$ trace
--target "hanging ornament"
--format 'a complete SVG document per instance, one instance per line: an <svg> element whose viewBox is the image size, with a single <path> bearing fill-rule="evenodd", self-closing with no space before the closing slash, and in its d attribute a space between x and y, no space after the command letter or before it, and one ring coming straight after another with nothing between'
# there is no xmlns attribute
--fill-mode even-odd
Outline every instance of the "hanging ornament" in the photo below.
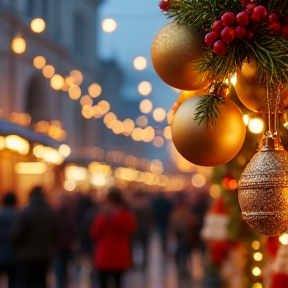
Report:
<svg viewBox="0 0 288 288"><path fill-rule="evenodd" d="M210 101L210 106L215 104L215 101L219 101L220 97L210 95L206 95L201 97L192 97L187 100L180 106L175 115L172 125L172 139L176 148L183 157L194 164L202 166L216 166L224 164L231 160L238 153L242 146L245 138L246 128L241 111L235 103L226 97L218 106L219 114L215 121L214 126L209 123L207 125L201 124L195 120L195 115L199 112L198 108L201 108L201 104L205 105Z"/></svg>
<svg viewBox="0 0 288 288"><path fill-rule="evenodd" d="M281 145L278 137L274 138L271 136L268 137L264 136L263 140L263 145L248 164L240 178L238 185L238 196L243 218L252 228L261 233L267 235L278 235L283 233L288 230L288 154Z"/></svg>
<svg viewBox="0 0 288 288"><path fill-rule="evenodd" d="M187 25L181 25L176 22L171 22L165 26L159 31L154 40L152 45L151 54L153 66L157 74L164 82L173 87L183 90L198 90L208 86L209 80L203 74L192 69L193 62L201 57L202 53L202 39L193 28Z"/></svg>
<svg viewBox="0 0 288 288"><path fill-rule="evenodd" d="M235 85L235 89L239 99L245 107L254 112L264 113L268 113L267 99L266 95L267 93L267 89L266 85L259 85L257 78L257 65L255 59L252 57L250 63L247 62L243 63L242 69L237 72L237 81ZM280 95L279 112L283 111L284 107L288 105L288 87L282 90ZM276 98L275 92L271 91L270 99ZM272 112L275 108L275 103L271 102L271 106Z"/></svg>

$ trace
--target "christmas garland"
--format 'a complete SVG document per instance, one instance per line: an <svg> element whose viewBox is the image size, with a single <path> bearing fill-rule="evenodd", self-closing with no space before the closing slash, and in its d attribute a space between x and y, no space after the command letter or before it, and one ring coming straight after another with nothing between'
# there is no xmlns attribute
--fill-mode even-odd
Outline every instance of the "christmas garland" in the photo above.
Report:
<svg viewBox="0 0 288 288"><path fill-rule="evenodd" d="M211 80L208 90L211 99L212 95L223 96L218 94L211 88L216 87L218 92L226 85L224 80L228 79L239 70L245 62L250 63L251 59L255 59L257 64L257 79L260 85L267 85L271 90L276 89L279 85L288 83L288 0L260 0L258 1L248 0L162 0L159 5L167 18L173 18L179 25L187 25L196 29L199 34L203 35L204 51L199 59L195 60L191 69L200 72ZM195 118L199 124L203 122L213 124L219 113L217 106L219 102L215 100L207 101L206 109L203 109L203 100L202 103L201 113L196 113ZM214 101L214 105L209 105L210 101Z"/></svg>

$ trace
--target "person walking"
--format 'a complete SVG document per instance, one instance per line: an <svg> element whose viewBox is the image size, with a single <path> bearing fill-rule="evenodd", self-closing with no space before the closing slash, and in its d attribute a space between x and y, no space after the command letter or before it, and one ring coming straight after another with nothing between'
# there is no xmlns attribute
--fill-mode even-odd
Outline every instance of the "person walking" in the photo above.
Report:
<svg viewBox="0 0 288 288"><path fill-rule="evenodd" d="M126 207L121 192L118 188L111 188L109 192L105 203L102 208L93 221L90 231L90 236L94 245L93 266L97 269L98 273L100 288L108 288L110 278L114 281L115 288L120 288L121 286L123 274L132 264L131 249L131 237L136 227L136 220L134 216Z"/></svg>
<svg viewBox="0 0 288 288"><path fill-rule="evenodd" d="M57 213L51 208L45 200L43 192L41 187L34 187L30 194L29 205L20 212L11 231L10 238L16 250L19 288L46 288L46 275L56 247L57 239L59 234Z"/></svg>
<svg viewBox="0 0 288 288"><path fill-rule="evenodd" d="M0 211L0 274L6 274L8 281L8 288L16 288L16 264L15 253L14 249L9 240L9 232L11 228L12 224L15 220L17 213L16 207L17 201L15 194L12 192L8 192L3 198L3 207Z"/></svg>

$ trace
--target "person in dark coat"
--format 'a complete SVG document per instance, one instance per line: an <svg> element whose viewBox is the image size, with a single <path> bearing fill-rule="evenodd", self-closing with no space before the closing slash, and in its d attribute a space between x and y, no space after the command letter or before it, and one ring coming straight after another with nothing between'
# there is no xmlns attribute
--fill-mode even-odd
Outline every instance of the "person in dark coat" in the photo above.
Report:
<svg viewBox="0 0 288 288"><path fill-rule="evenodd" d="M120 190L116 188L111 188L109 194L108 192L107 200L102 209L95 218L92 224L90 232L90 236L94 244L93 266L98 270L100 288L108 288L110 278L112 278L116 288L120 288L123 274L132 264L131 249L131 237L136 227L136 220L133 214L126 209Z"/></svg>
<svg viewBox="0 0 288 288"><path fill-rule="evenodd" d="M43 192L41 187L35 187L30 194L29 205L19 213L11 232L10 238L16 250L16 254L18 265L18 271L19 288L46 288L46 275L55 250L59 232L57 214L48 204L45 200Z"/></svg>
<svg viewBox="0 0 288 288"><path fill-rule="evenodd" d="M15 196L13 192L9 192L4 196L3 201L3 207L0 211L0 274L4 273L7 275L9 288L16 288L16 264L15 253L14 249L9 240L9 232L11 228L12 224L15 220L17 213L16 207L17 201Z"/></svg>

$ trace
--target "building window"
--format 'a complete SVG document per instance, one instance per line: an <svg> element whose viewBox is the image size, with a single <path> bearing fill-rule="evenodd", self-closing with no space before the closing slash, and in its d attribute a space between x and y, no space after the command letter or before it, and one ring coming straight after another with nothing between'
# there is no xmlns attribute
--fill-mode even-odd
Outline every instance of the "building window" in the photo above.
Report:
<svg viewBox="0 0 288 288"><path fill-rule="evenodd" d="M83 56L85 52L85 37L86 33L85 28L85 18L83 14L78 12L74 14L74 42L73 40L75 54L78 56Z"/></svg>
<svg viewBox="0 0 288 288"><path fill-rule="evenodd" d="M35 10L35 0L25 0L27 1L26 4L26 14L27 16L32 18L33 16L34 18Z"/></svg>

